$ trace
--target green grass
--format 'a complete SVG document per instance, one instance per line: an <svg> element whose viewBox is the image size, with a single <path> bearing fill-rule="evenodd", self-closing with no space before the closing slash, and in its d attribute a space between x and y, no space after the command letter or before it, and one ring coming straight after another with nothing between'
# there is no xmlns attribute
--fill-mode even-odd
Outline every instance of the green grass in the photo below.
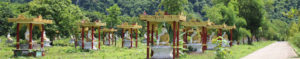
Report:
<svg viewBox="0 0 300 59"><path fill-rule="evenodd" d="M298 47L294 44L293 45L293 41L291 40L288 41L292 48L294 48L294 49L298 56L300 55L300 48Z"/></svg>
<svg viewBox="0 0 300 59"><path fill-rule="evenodd" d="M274 42L275 41L262 41L258 42L254 42L253 45L237 45L230 48L230 49L232 53L231 56L232 54L232 59L239 59L245 56L246 56L251 53L255 51L268 45Z"/></svg>
<svg viewBox="0 0 300 59"><path fill-rule="evenodd" d="M84 59L82 58L89 59L145 59L146 55L146 44L143 44L139 43L139 47L137 48L130 48L132 49L125 48L121 48L121 41L117 41L117 46L103 46L105 45L101 44L101 50L98 50L86 52L81 52L80 47L74 48L73 44L69 44L69 42L68 38L66 39L59 40L55 41L57 46L54 46L45 48L47 52L45 53L46 55L42 57L13 57L13 52L12 50L16 48L14 47L12 47L6 44L5 43L6 38L3 36L1 36L2 41L0 44L0 59L7 59L11 58L20 59ZM273 42L274 41L264 41L260 42L253 43L255 44L253 45L240 45L234 46L230 49L234 52L232 52L233 59L238 59L251 53L256 50L265 46ZM195 54L191 55L185 54L181 56L180 55L180 59L215 59L215 50L207 50L205 53L201 54Z"/></svg>

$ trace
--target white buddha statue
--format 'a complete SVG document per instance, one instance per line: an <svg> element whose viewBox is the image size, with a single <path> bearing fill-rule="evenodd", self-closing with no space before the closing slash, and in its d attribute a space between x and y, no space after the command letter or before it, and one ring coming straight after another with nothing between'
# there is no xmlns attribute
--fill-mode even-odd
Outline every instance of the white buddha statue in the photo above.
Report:
<svg viewBox="0 0 300 59"><path fill-rule="evenodd" d="M7 39L6 43L13 43L13 39L10 37L10 33L7 34Z"/></svg>
<svg viewBox="0 0 300 59"><path fill-rule="evenodd" d="M192 34L190 39L190 43L187 44L187 45L189 49L189 51L199 53L203 52L202 51L201 37L201 35L197 33L197 32L194 28L193 34Z"/></svg>
<svg viewBox="0 0 300 59"><path fill-rule="evenodd" d="M129 32L127 30L124 35L124 46L126 47L130 47L131 45L131 43L130 38L131 40Z"/></svg>
<svg viewBox="0 0 300 59"><path fill-rule="evenodd" d="M71 38L69 42L70 43L75 43L75 37L73 37L73 35L70 36Z"/></svg>
<svg viewBox="0 0 300 59"><path fill-rule="evenodd" d="M49 38L47 38L46 32L45 30L43 34L44 36L43 35L44 41L44 46L49 47L47 46L52 46L50 44L51 42Z"/></svg>
<svg viewBox="0 0 300 59"><path fill-rule="evenodd" d="M28 28L25 33L25 40L29 41L30 37L30 33Z"/></svg>
<svg viewBox="0 0 300 59"><path fill-rule="evenodd" d="M84 49L92 49L93 47L93 50L96 50L98 48L96 46L98 43L92 40L92 33L89 29L87 36L86 42L83 44L85 44ZM92 42L93 42L93 46L92 47ZM95 38L94 37L94 39L95 39Z"/></svg>

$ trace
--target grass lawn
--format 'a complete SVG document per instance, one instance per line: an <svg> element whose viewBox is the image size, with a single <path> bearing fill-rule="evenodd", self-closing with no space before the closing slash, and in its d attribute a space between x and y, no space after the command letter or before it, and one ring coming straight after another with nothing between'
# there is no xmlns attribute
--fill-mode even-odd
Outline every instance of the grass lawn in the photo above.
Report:
<svg viewBox="0 0 300 59"><path fill-rule="evenodd" d="M230 49L232 53L231 56L232 54L232 59L239 59L245 56L246 56L251 53L255 51L268 45L274 42L275 41L262 41L258 42L254 42L253 45L236 45L230 48Z"/></svg>
<svg viewBox="0 0 300 59"><path fill-rule="evenodd" d="M293 43L291 39L290 41L288 41L292 48L294 48L294 49L298 56L300 55L300 48L298 47L294 44Z"/></svg>
<svg viewBox="0 0 300 59"><path fill-rule="evenodd" d="M130 48L132 49L125 48L121 48L121 41L119 41L117 42L117 46L107 46L101 45L101 50L98 50L86 52L81 52L80 47L74 48L73 44L67 44L69 43L68 41L70 40L59 40L54 42L57 42L53 44L59 45L61 46L54 46L45 48L46 50L45 56L41 57L16 57L18 58L13 57L13 52L12 50L16 48L14 47L12 47L6 44L5 43L6 38L3 36L1 36L2 42L0 42L0 59L6 59L10 58L21 59L84 59L82 58L89 59L145 59L146 55L146 45L144 44L139 43L139 47L137 48ZM254 45L240 45L234 46L231 48L232 50L233 59L238 59L248 54L273 42L274 41L265 41L261 42L255 42ZM215 57L215 51L213 50L207 50L206 52L202 54L198 54L190 55L185 54L181 56L180 55L180 59L214 59Z"/></svg>

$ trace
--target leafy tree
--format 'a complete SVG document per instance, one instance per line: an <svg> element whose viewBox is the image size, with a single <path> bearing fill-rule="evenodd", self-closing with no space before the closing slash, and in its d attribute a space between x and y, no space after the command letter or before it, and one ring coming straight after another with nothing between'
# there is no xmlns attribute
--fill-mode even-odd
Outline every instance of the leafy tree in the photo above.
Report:
<svg viewBox="0 0 300 59"><path fill-rule="evenodd" d="M54 25L48 25L46 28L46 29L50 35L55 33L55 31L58 31L63 34L70 34L73 32L69 32L76 28L78 28L78 26L77 25L80 20L81 19L85 16L84 15L81 11L79 7L78 7L73 4L72 4L71 0L34 0L28 3L29 9L30 10L28 10L30 14L35 15L41 15L46 19L52 19L54 21Z"/></svg>
<svg viewBox="0 0 300 59"><path fill-rule="evenodd" d="M161 0L161 4L160 2L159 7L163 7L165 11L169 13L170 14L178 14L184 10L184 8L188 2L188 0Z"/></svg>
<svg viewBox="0 0 300 59"><path fill-rule="evenodd" d="M112 28L121 23L121 19L120 21L119 17L121 13L121 11L119 10L121 10L117 4L114 4L114 5L107 9L105 10L107 10L109 15L108 14L108 19L105 20L108 26L106 27Z"/></svg>

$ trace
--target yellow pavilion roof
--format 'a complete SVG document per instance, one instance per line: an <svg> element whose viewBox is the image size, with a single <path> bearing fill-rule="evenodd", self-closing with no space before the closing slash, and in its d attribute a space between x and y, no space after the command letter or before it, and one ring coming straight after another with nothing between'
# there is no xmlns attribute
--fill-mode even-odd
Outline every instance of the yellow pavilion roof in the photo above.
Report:
<svg viewBox="0 0 300 59"><path fill-rule="evenodd" d="M129 29L133 28L131 29L137 29L142 28L142 26L137 24L138 23L136 23L132 25L130 25L126 22L120 25L117 25L118 28Z"/></svg>
<svg viewBox="0 0 300 59"><path fill-rule="evenodd" d="M54 22L52 20L42 19L42 16L38 16L37 18L27 18L23 15L19 15L18 18L8 18L8 22L22 23L27 23L40 24L51 24Z"/></svg>
<svg viewBox="0 0 300 59"><path fill-rule="evenodd" d="M156 15L143 15L145 14L140 15L140 20L154 22L165 22L180 21L186 21L186 16L183 16L183 13L179 14L181 15L164 15L164 11L160 11L159 9L159 11L154 14Z"/></svg>
<svg viewBox="0 0 300 59"><path fill-rule="evenodd" d="M101 30L101 31L106 32L114 32L118 30L111 28L113 29L104 28L102 29Z"/></svg>
<svg viewBox="0 0 300 59"><path fill-rule="evenodd" d="M84 21L83 23L82 21L80 25L86 27L92 27L92 26L96 27L101 26L106 26L106 23L102 23L101 21L96 22L92 22Z"/></svg>
<svg viewBox="0 0 300 59"><path fill-rule="evenodd" d="M206 27L214 24L208 20L209 21L202 22L198 22L194 20L190 20L192 21L185 22L181 22L181 25L188 27L204 27L202 26Z"/></svg>

